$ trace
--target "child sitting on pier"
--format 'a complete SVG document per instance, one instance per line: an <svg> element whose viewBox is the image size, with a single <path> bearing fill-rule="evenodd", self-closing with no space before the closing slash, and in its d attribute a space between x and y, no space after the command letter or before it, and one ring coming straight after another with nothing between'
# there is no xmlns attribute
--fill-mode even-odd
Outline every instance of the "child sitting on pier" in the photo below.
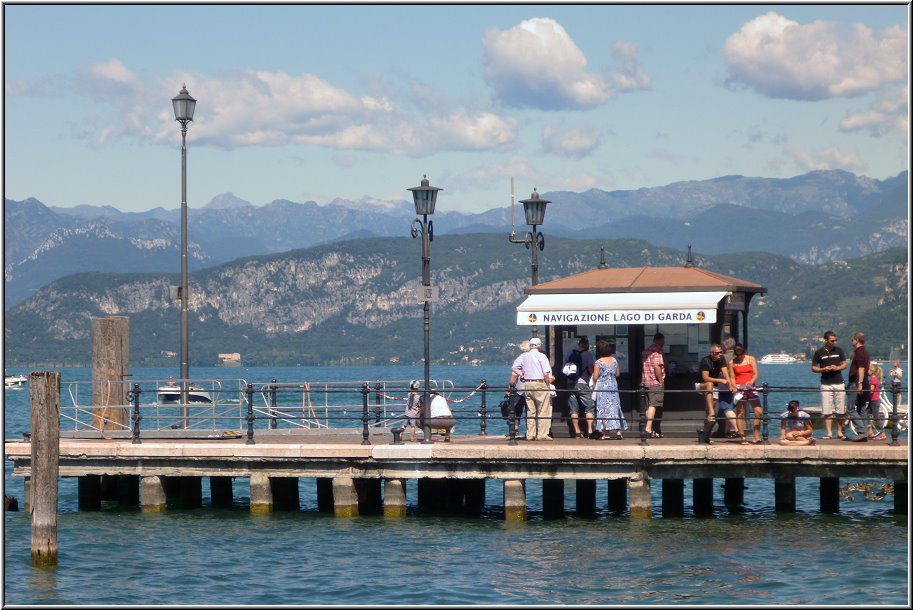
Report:
<svg viewBox="0 0 913 610"><path fill-rule="evenodd" d="M814 445L816 440L812 437L813 429L810 416L807 412L800 410L800 404L798 400L790 400L787 406L787 410L781 416L780 445Z"/></svg>

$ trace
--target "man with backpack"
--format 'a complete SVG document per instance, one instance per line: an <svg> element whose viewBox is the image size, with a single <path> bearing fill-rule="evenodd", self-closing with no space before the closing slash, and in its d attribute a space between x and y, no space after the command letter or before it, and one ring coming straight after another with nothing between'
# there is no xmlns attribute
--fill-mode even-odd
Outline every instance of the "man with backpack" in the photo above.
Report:
<svg viewBox="0 0 913 610"><path fill-rule="evenodd" d="M562 371L567 379L567 389L570 390L568 397L568 406L574 433L577 438L592 438L594 433L595 409L595 402L591 399L592 391L589 385L590 379L594 369L594 359L589 350L589 343L587 337L581 337L578 343L578 349L573 350L567 359ZM581 432L579 421L579 415L585 416L586 426L586 434Z"/></svg>

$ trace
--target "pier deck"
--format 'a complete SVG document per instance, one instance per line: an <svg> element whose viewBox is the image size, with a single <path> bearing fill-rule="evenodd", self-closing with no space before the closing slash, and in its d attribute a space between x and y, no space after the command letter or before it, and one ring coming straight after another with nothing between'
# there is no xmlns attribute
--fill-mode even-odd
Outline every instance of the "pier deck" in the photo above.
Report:
<svg viewBox="0 0 913 610"><path fill-rule="evenodd" d="M502 434L483 436L455 435L451 442L393 444L390 433L371 435L371 444L362 444L361 433L284 433L280 431L257 431L255 445L243 438L169 437L145 438L136 445L128 438L60 438L59 474L63 477L93 475L186 476L220 476L321 477L392 478L607 479L637 477L660 479L743 477L873 477L906 481L908 469L908 450L906 434L895 447L888 440L859 443L819 439L817 446L781 446L772 438L769 445L741 445L737 440L719 439L708 445L681 438L652 439L644 446L635 435L620 441L559 438L551 442L518 440L518 445L510 446ZM5 456L14 462L14 476L29 476L31 444L17 440L5 441Z"/></svg>

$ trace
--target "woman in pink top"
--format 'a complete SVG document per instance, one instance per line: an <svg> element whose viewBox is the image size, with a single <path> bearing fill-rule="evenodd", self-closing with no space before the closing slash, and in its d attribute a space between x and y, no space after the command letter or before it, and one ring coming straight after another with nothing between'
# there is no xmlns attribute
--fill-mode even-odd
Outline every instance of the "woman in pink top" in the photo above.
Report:
<svg viewBox="0 0 913 610"><path fill-rule="evenodd" d="M736 403L736 426L742 444L748 444L745 434L745 420L747 408L749 404L753 407L754 418L753 425L753 443L760 444L760 429L762 414L762 409L759 397L755 388L755 384L758 378L758 369L756 359L752 356L747 354L745 347L739 343L733 348L734 357L730 362L738 392L742 394L742 398Z"/></svg>

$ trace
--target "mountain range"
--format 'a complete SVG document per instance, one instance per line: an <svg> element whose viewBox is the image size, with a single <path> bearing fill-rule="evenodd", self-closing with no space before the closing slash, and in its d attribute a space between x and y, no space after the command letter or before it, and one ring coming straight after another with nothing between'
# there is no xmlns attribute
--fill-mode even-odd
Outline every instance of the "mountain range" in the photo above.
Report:
<svg viewBox="0 0 913 610"><path fill-rule="evenodd" d="M219 353L240 352L244 365L419 363L422 356L422 304L416 299L421 275L421 243L408 237L376 237L329 243L285 252L246 257L193 272L190 278L190 365L215 365ZM906 343L908 324L908 251L905 246L847 260L808 265L778 254L755 252L692 256L695 265L766 286L769 292L752 300L750 312L751 352L812 352L825 328L833 328L842 338L859 329L866 331L873 355L884 357L894 345ZM179 343L179 303L171 298L171 287L179 283L179 274L135 273L79 273L56 280L4 313L4 357L7 366L87 366L91 359L91 317L118 315L130 317L131 363L135 366L175 366ZM496 233L436 235L432 244L432 282L440 292L431 309L432 360L436 363L510 362L529 328L516 326L516 306L523 300L530 273L530 252ZM656 246L641 240L575 240L554 236L540 255L539 281L545 282L597 267L602 248L609 267L684 266L688 255L682 250Z"/></svg>
<svg viewBox="0 0 913 610"><path fill-rule="evenodd" d="M800 263L819 264L862 256L908 245L908 172L881 181L836 170L817 171L786 179L731 176L623 191L547 192L541 196L551 201L542 228L548 237L590 240L636 239L680 250L691 244L696 252L711 255L754 251L780 254ZM122 273L134 272L167 273L180 268L180 210L155 209L144 212L122 212L111 206L53 207L32 198L21 201L4 200L4 310L16 306L56 279L83 272ZM214 267L242 257L276 253L359 238L372 239L406 235L413 216L411 201L338 200L326 205L277 200L258 207L227 192L214 198L203 208L188 208L188 263L192 272ZM509 232L512 213L510 205L471 215L446 210L446 198L442 196L434 220L435 235ZM519 204L514 214L520 231L526 230Z"/></svg>

